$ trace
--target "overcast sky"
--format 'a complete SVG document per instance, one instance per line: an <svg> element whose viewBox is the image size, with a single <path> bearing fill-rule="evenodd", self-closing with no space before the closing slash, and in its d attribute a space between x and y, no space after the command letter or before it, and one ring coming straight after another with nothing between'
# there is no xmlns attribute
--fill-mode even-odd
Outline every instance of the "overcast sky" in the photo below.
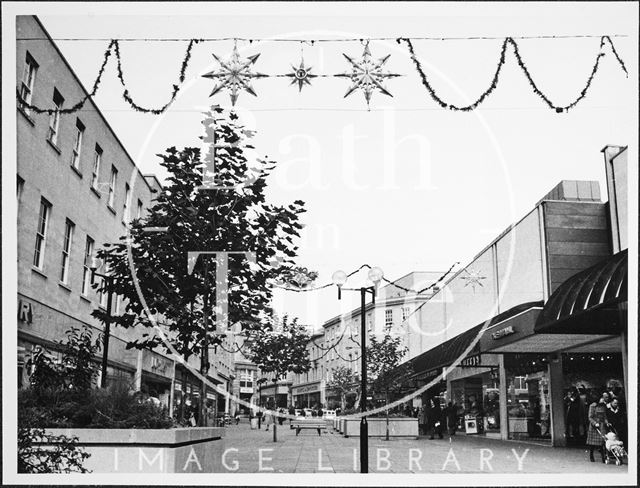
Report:
<svg viewBox="0 0 640 488"><path fill-rule="evenodd" d="M342 98L351 82L343 78L316 78L300 92L284 78L259 79L252 84L258 97L242 92L236 107L257 132L256 150L280 162L270 181L270 196L279 203L301 198L307 205L304 234L300 244L300 264L320 272L319 284L326 283L337 268L348 272L364 263L381 266L390 280L414 270L446 270L455 260L465 264L509 224L518 220L561 179L597 180L606 198L601 150L607 144L626 145L636 141L637 4L520 4L516 5L362 4L241 5L224 3L157 6L99 5L50 9L32 4L23 5L24 12L37 13L53 38L173 38L228 37L271 38L531 36L535 35L626 34L632 37L612 39L631 74L628 79L609 50L586 98L569 114L555 114L533 93L509 48L498 88L478 110L467 114L444 111L426 94L405 47L391 41L370 43L373 58L391 54L385 67L401 76L385 83L393 98L375 92L369 113L361 91ZM166 114L158 116L135 113L123 100L112 62L95 100L142 171L162 175L155 155L169 146L199 146L201 110L209 104L230 104L227 91L209 98L214 82L200 76L217 67L211 53L227 57L233 42L206 42L195 46L184 91ZM455 41L414 41L415 49L440 97L451 103L462 104L474 99L488 87L498 61L502 40L463 40ZM559 105L572 101L583 87L599 49L599 38L518 40L522 56L541 89ZM177 77L187 42L124 42L120 45L126 80L132 97L142 106L163 106ZM337 302L334 289L303 296L294 293L279 297L278 307L316 326L356 302ZM300 61L301 44L265 42L238 43L242 57L261 53L254 70L269 74L287 74ZM357 42L304 44L304 59L317 75L346 72L350 68L342 52L359 59L364 47ZM86 87L92 86L108 41L57 41L59 47Z"/></svg>

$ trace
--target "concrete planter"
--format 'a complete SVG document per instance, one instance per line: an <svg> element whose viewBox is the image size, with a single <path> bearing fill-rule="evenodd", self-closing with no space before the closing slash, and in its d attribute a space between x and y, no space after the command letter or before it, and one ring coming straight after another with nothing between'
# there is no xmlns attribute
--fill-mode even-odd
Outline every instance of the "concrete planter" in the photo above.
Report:
<svg viewBox="0 0 640 488"><path fill-rule="evenodd" d="M213 427L197 427L191 428L157 429L45 429L48 434L77 437L79 446L91 455L84 463L84 467L95 473L198 473L219 471L223 446L221 440L224 435L224 429Z"/></svg>
<svg viewBox="0 0 640 488"><path fill-rule="evenodd" d="M409 417L398 417L389 419L389 436L395 438L417 438L419 434L418 427L418 419ZM369 437L386 437L386 419L377 417L373 418L367 417ZM342 433L346 437L359 437L360 433L360 418L354 419L343 419L344 425Z"/></svg>

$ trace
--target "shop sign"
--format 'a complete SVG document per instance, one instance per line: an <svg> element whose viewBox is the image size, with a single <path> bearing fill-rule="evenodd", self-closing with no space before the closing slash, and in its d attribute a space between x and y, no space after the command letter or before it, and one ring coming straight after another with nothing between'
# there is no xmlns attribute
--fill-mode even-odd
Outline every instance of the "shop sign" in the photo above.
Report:
<svg viewBox="0 0 640 488"><path fill-rule="evenodd" d="M513 334L516 332L513 326L509 326L502 329L496 331L491 334L491 337L495 340L497 340L509 335Z"/></svg>
<svg viewBox="0 0 640 488"><path fill-rule="evenodd" d="M319 389L318 385L308 385L306 386L297 387L296 390L296 394L301 394L306 393L319 391Z"/></svg>
<svg viewBox="0 0 640 488"><path fill-rule="evenodd" d="M240 393L246 394L247 393L252 394L253 392L253 388L251 387L240 387Z"/></svg>
<svg viewBox="0 0 640 488"><path fill-rule="evenodd" d="M473 355L475 356L471 356L467 357L460 362L460 366L469 367L481 366L480 365L480 356L478 355Z"/></svg>
<svg viewBox="0 0 640 488"><path fill-rule="evenodd" d="M151 359L151 371L158 374L166 374L168 367L168 361L164 360L165 359L154 355Z"/></svg>
<svg viewBox="0 0 640 488"><path fill-rule="evenodd" d="M31 303L19 299L18 308L18 320L31 324L33 320L33 307Z"/></svg>

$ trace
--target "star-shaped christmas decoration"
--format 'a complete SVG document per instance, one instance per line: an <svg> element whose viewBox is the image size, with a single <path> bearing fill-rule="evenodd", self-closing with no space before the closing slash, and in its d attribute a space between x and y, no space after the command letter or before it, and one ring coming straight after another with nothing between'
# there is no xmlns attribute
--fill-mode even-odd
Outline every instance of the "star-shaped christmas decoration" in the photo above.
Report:
<svg viewBox="0 0 640 488"><path fill-rule="evenodd" d="M304 85L311 85L310 79L315 77L318 75L311 74L312 67L306 67L304 64L304 60L302 57L299 67L291 66L293 71L294 72L286 74L287 77L291 77L292 79L291 86L297 82L299 89L299 93Z"/></svg>
<svg viewBox="0 0 640 488"><path fill-rule="evenodd" d="M343 56L352 64L352 71L347 73L338 74L334 76L350 78L353 83L344 96L345 98L359 88L363 91L368 107L373 93L376 90L388 96L393 96L383 85L385 79L401 76L401 75L388 72L383 70L383 67L389 58L389 54L377 60L373 60L367 42L362 57L357 61L343 53Z"/></svg>
<svg viewBox="0 0 640 488"><path fill-rule="evenodd" d="M210 96L214 95L224 88L230 91L232 105L235 106L240 91L243 90L257 97L251 85L252 79L257 78L267 77L268 75L252 71L251 68L261 54L252 55L245 59L241 59L237 49L237 45L234 44L233 52L229 60L224 61L214 54L213 56L220 65L219 69L203 75L206 78L216 79L218 82L213 89Z"/></svg>
<svg viewBox="0 0 640 488"><path fill-rule="evenodd" d="M483 287L482 280L486 279L486 276L481 276L479 272L475 271L470 272L465 269L466 276L462 276L461 279L466 281L464 287L471 285L471 286L475 294L475 287L478 286Z"/></svg>

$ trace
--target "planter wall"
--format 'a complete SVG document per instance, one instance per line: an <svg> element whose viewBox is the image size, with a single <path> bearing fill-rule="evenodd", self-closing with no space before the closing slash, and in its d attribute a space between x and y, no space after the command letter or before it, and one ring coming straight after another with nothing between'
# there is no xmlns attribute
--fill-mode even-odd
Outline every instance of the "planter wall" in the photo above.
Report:
<svg viewBox="0 0 640 488"><path fill-rule="evenodd" d="M95 473L191 473L214 472L221 470L221 457L224 449L222 439L225 429L212 427L198 427L192 428L160 429L46 429L46 432L56 435L77 436L78 445L91 455L84 463L84 467Z"/></svg>
<svg viewBox="0 0 640 488"><path fill-rule="evenodd" d="M418 427L418 419L409 417L402 417L398 418L389 418L389 436L396 438L400 437L411 438L417 438L419 434ZM367 418L369 437L386 437L386 418ZM342 434L346 437L359 437L360 433L360 418L354 419L343 419L343 427Z"/></svg>

